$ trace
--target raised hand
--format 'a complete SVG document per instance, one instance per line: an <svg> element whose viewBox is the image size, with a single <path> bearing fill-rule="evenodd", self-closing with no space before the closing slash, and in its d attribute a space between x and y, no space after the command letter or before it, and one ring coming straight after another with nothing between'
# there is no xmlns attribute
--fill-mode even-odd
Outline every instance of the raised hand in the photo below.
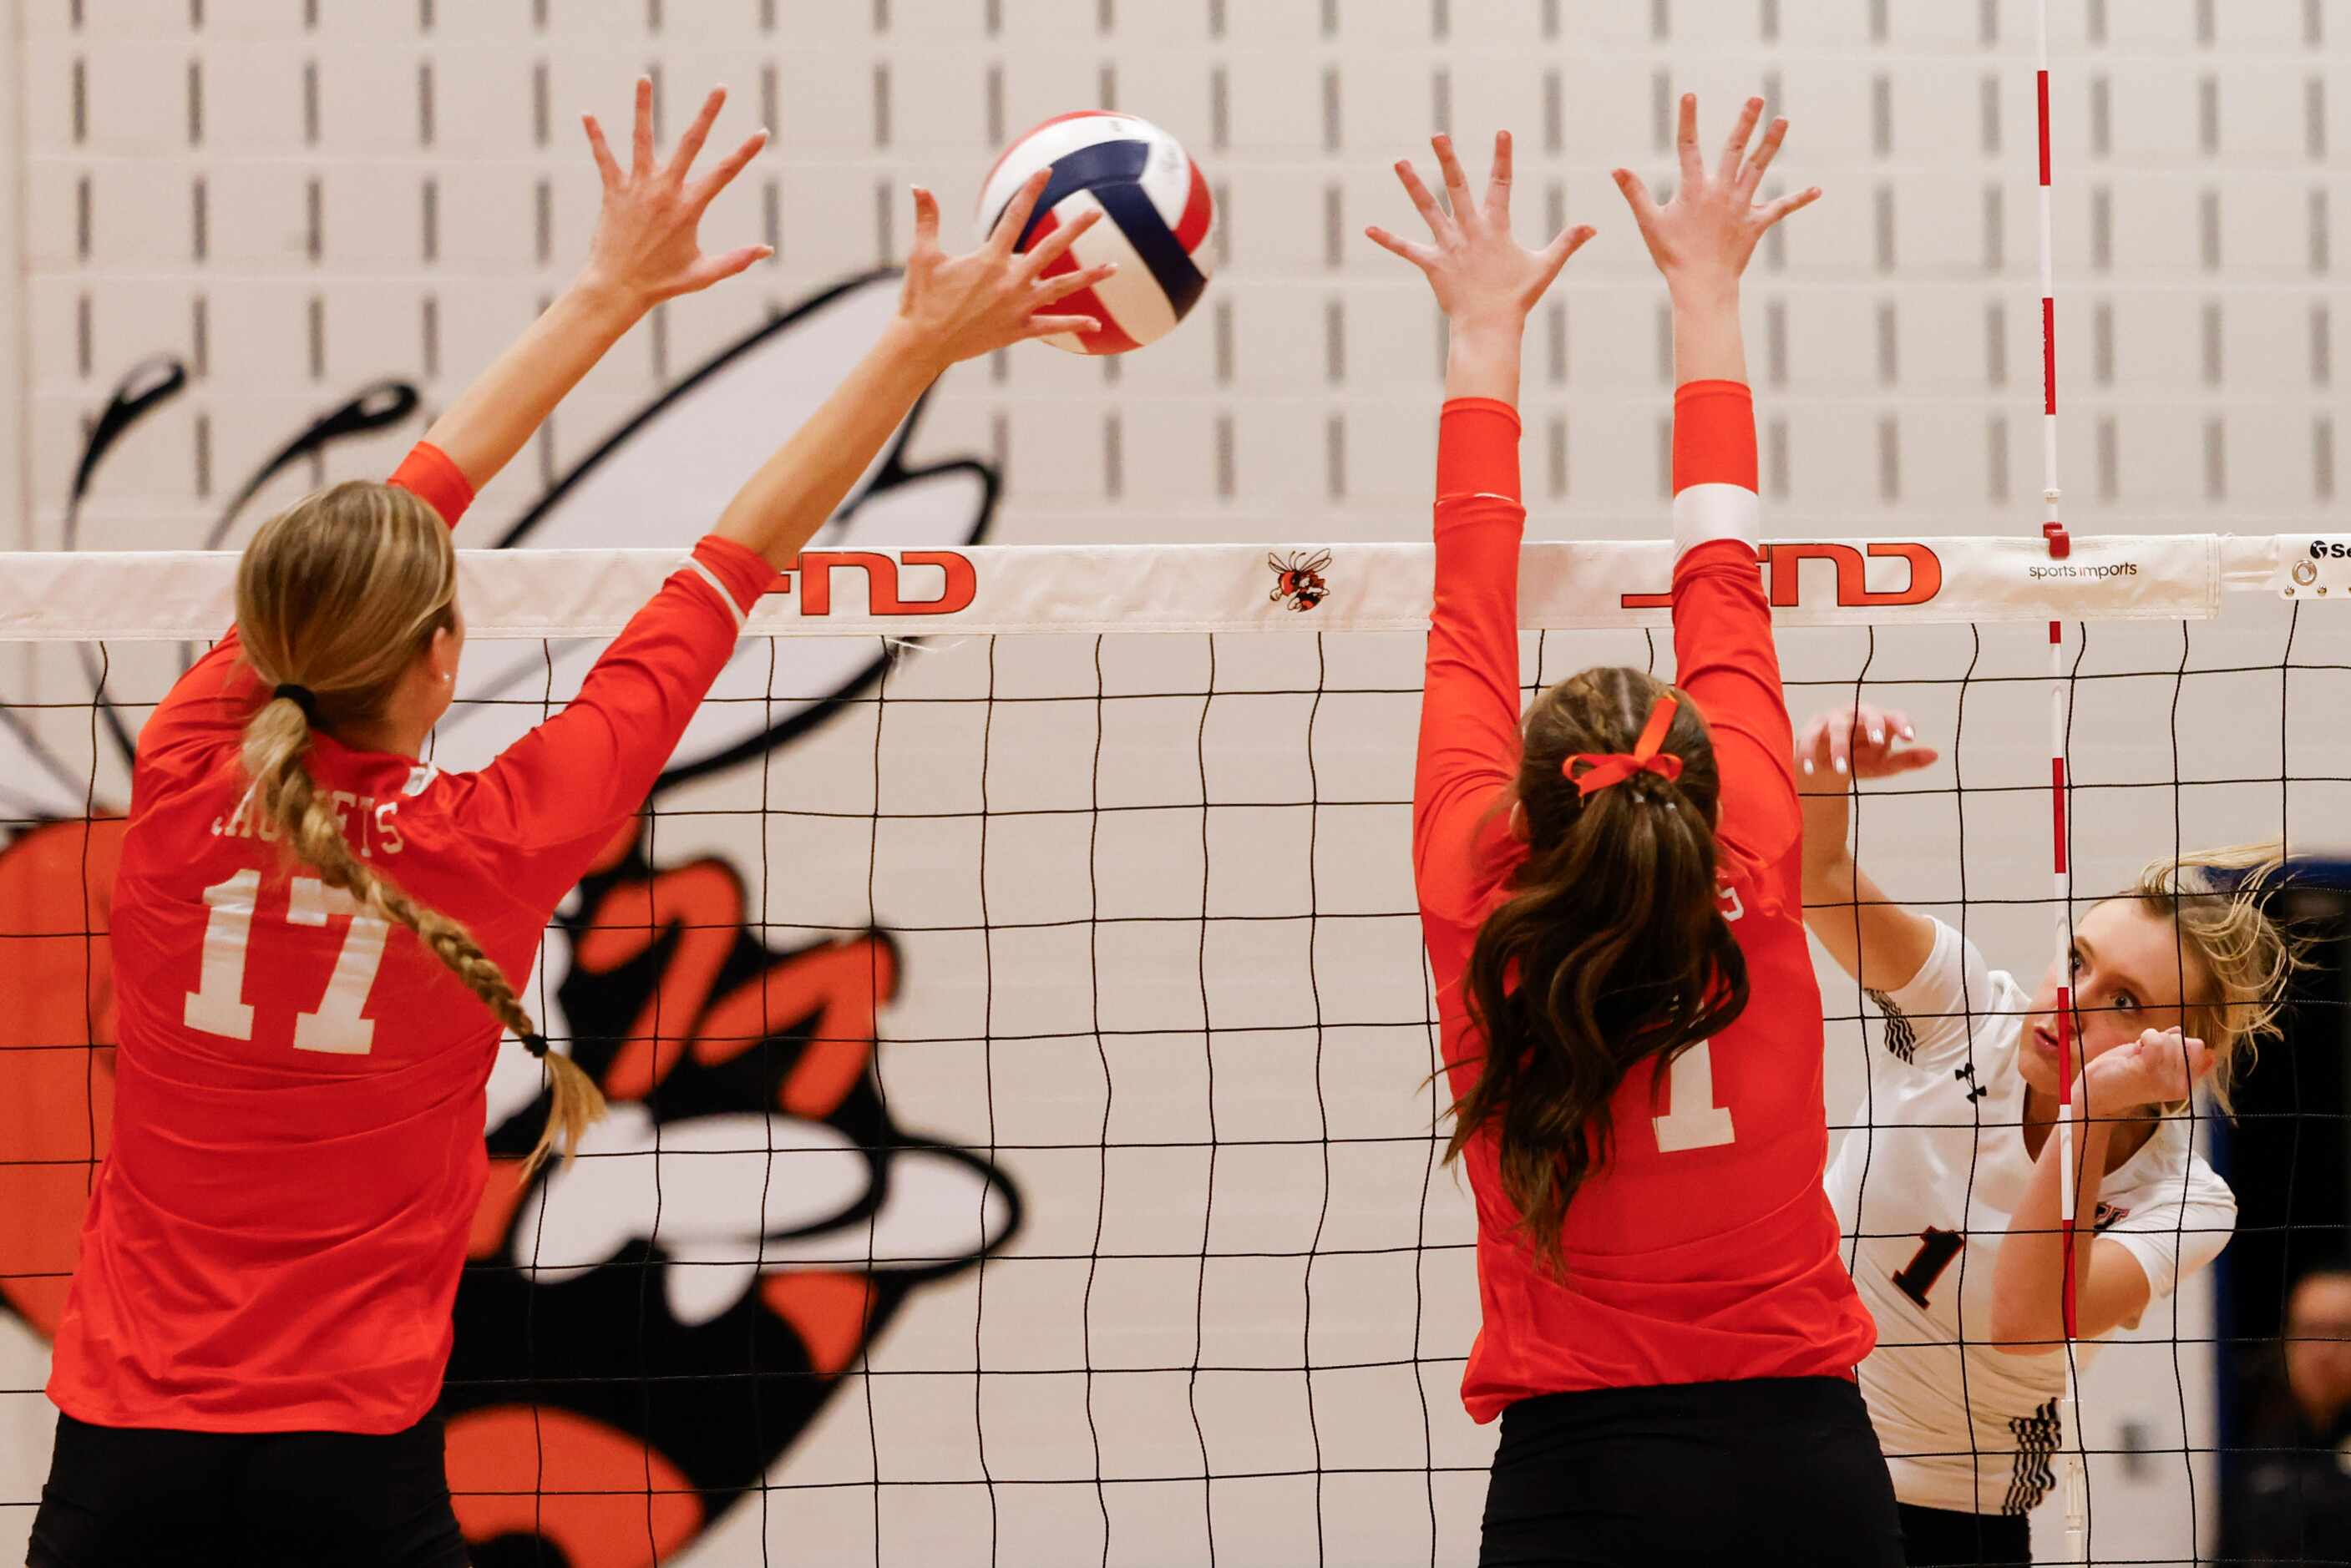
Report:
<svg viewBox="0 0 2351 1568"><path fill-rule="evenodd" d="M1902 744L1916 740L1916 730L1906 712L1855 704L1814 716L1797 735L1795 752L1800 792L1811 794L1844 794L1850 779L1881 778L1922 769L1937 762L1940 753L1933 748Z"/></svg>
<svg viewBox="0 0 2351 1568"><path fill-rule="evenodd" d="M602 180L602 206L581 283L611 291L641 312L662 300L699 290L738 273L773 253L766 244L748 245L716 255L705 255L699 247L697 226L708 205L765 146L768 133L764 128L746 140L737 150L699 177L689 176L726 96L724 88L714 88L666 162L656 162L653 129L653 88L649 78L640 78L636 85L632 161L625 173L619 166L594 116L583 114L582 122Z"/></svg>
<svg viewBox="0 0 2351 1568"><path fill-rule="evenodd" d="M1051 175L1050 167L1035 173L1010 202L987 242L971 253L949 256L939 244L940 216L936 197L925 188L914 188L915 236L906 265L897 319L900 328L914 337L937 369L1027 339L1100 330L1098 319L1082 314L1043 314L1048 307L1113 276L1115 263L1078 268L1047 276L1046 273L1102 215L1098 208L1058 227L1027 253L1015 248Z"/></svg>
<svg viewBox="0 0 2351 1568"><path fill-rule="evenodd" d="M2089 1114L2101 1117L2144 1106L2175 1105L2189 1100L2194 1086L2212 1071L2216 1061L2204 1042L2175 1029L2144 1031L2138 1040L2106 1050L2082 1068L2082 1083Z"/></svg>
<svg viewBox="0 0 2351 1568"><path fill-rule="evenodd" d="M1428 279L1440 306L1456 327L1496 324L1517 329L1572 256L1595 232L1587 225L1564 230L1540 251L1520 246L1510 232L1512 157L1510 133L1498 131L1488 187L1482 202L1472 199L1466 175L1447 135L1431 139L1449 198L1450 213L1437 202L1408 159L1395 165L1400 181L1430 232L1429 244L1408 242L1374 224L1364 231L1372 241L1416 265Z"/></svg>
<svg viewBox="0 0 2351 1568"><path fill-rule="evenodd" d="M1696 96L1685 94L1680 103L1677 140L1681 181L1670 202L1659 207L1638 175L1622 167L1614 172L1654 260L1677 296L1687 289L1733 292L1761 236L1781 219L1819 199L1821 190L1814 186L1766 202L1756 200L1761 182L1786 136L1788 120L1775 118L1750 156L1747 149L1764 106L1761 98L1749 99L1712 173L1705 169L1698 146Z"/></svg>

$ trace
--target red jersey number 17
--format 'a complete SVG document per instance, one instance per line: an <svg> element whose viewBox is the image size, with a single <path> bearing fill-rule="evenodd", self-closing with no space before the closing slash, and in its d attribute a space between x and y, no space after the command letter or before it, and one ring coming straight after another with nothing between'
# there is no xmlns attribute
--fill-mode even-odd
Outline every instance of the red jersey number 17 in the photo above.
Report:
<svg viewBox="0 0 2351 1568"><path fill-rule="evenodd" d="M349 917L350 923L321 1001L315 1009L296 1015L293 1045L297 1050L358 1055L371 1052L374 1022L361 1013L384 953L389 927L382 919L361 913L352 897L313 877L296 877L290 883L286 919L293 925L325 926L331 917ZM190 1028L236 1040L251 1040L256 1009L243 1000L244 978L260 883L260 871L248 868L203 891L207 910L198 989L184 999L183 1022Z"/></svg>

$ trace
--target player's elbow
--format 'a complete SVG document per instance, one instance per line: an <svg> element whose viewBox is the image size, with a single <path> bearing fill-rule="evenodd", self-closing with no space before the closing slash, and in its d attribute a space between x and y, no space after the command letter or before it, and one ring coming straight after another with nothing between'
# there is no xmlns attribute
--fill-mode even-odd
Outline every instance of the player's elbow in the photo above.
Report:
<svg viewBox="0 0 2351 1568"><path fill-rule="evenodd" d="M1996 1295L1987 1337L1991 1348L2001 1355L2020 1357L2043 1356L2053 1354L2062 1345L2062 1325L2050 1315L2002 1299Z"/></svg>

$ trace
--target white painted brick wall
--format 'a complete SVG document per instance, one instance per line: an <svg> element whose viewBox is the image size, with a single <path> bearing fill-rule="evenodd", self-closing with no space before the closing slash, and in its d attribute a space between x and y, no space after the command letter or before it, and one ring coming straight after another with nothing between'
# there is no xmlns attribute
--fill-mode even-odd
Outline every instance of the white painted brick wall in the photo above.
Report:
<svg viewBox="0 0 2351 1568"><path fill-rule="evenodd" d="M772 92L777 141L710 220L714 245L765 238L766 192L778 192L781 254L730 290L679 303L606 361L465 526L483 544L538 495L543 462L568 467L655 395L778 308L904 250L908 182L936 187L958 237L995 142L1050 114L1110 99L1177 132L1226 194L1218 275L1194 321L1114 372L1031 348L955 373L934 405L917 457L1000 450L1008 483L995 536L1006 541L1407 538L1424 530L1442 339L1419 283L1359 236L1364 223L1412 227L1388 163L1417 158L1440 114L1477 161L1498 124L1518 133L1521 230L1532 236L1553 202L1604 231L1562 286L1563 358L1541 317L1527 356L1527 486L1542 535L1620 535L1660 525L1667 381L1656 283L1606 176L1621 161L1669 186L1671 95L1703 92L1710 145L1738 94L1765 89L1797 122L1778 181L1829 192L1757 259L1747 304L1773 512L1791 530L2032 534L2040 490L2031 0L20 0L0 60L21 88L0 145L22 192L23 338L0 407L23 406L1 471L34 545L54 545L84 421L131 365L160 351L189 358L194 386L109 462L85 510L85 541L97 547L188 544L284 438L371 379L398 376L441 407L577 267L596 208L579 110L625 134L630 76L654 68L669 136L714 79L734 90L715 143L747 133ZM2351 300L2351 0L2064 0L2053 5L2066 510L2077 529L2281 530L2330 520ZM918 1379L877 1380L874 1419L897 1466L977 1475L969 1427L927 1418L941 1393ZM1137 1379L1097 1398L1106 1444L1172 1471L1192 1461L1183 1391ZM1326 1459L1389 1463L1381 1435L1420 1407L1410 1384L1317 1382ZM2176 1545L2185 1508L2175 1465L2149 1490L2101 1469L2101 1549L2137 1556ZM1226 1321L1294 1324L1299 1277L1218 1263ZM1283 1420L1255 1434L1203 1386L1222 1463L1296 1464L1303 1443ZM1122 1539L1195 1540L1197 1498L1115 1497ZM2031 850L1970 859L1971 894L2031 898L2043 891ZM1199 1207L1198 1172L1172 1191L1113 1188L1134 1227ZM1472 1312L1458 1256L1431 1255L1420 1271L1440 1322ZM840 1403L809 1455L863 1454L863 1409ZM1051 1509L1004 1494L1004 1541L1050 1540ZM1445 1479L1437 1503L1451 1540L1474 1529L1478 1487ZM797 1493L804 1519L841 1506L844 1532L869 1528L864 1496ZM388 462L423 418L337 455L353 472ZM2016 834L2007 796L1970 814L1971 847ZM1948 857L1905 860L1910 888L1957 895ZM1437 1462L1479 1463L1478 1435L1440 1420ZM1218 1507L1312 1511L1269 1482ZM1038 1313L1066 1308L1070 1293L1010 1272L988 1292L1035 1286ZM881 1355L941 1365L914 1321ZM988 1418L1042 1444L1042 1424L1008 1407ZM264 503L290 501L312 482L308 470L277 480ZM1451 1408L1450 1369L1426 1369L1429 1404ZM2102 826L2126 839L2147 825L2120 812Z"/></svg>

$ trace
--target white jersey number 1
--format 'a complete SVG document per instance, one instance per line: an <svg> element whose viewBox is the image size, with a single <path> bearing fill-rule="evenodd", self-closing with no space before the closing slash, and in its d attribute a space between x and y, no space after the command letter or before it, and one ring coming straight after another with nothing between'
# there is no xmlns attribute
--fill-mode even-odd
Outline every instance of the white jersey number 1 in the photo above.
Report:
<svg viewBox="0 0 2351 1568"><path fill-rule="evenodd" d="M348 916L350 923L318 1008L296 1015L295 1049L332 1054L360 1054L371 1052L374 1023L361 1012L385 951L389 926L381 919L360 913L354 898L314 877L297 877L290 884L287 920L293 925L324 926L330 917ZM204 935L198 990L185 997L183 1022L190 1028L236 1040L251 1040L255 1009L242 999L246 961L260 882L259 871L248 868L203 891L208 915Z"/></svg>
<svg viewBox="0 0 2351 1568"><path fill-rule="evenodd" d="M1730 1109L1715 1105L1709 1041L1700 1041L1677 1058L1670 1067L1667 1113L1652 1118L1661 1154L1730 1144L1735 1137Z"/></svg>

